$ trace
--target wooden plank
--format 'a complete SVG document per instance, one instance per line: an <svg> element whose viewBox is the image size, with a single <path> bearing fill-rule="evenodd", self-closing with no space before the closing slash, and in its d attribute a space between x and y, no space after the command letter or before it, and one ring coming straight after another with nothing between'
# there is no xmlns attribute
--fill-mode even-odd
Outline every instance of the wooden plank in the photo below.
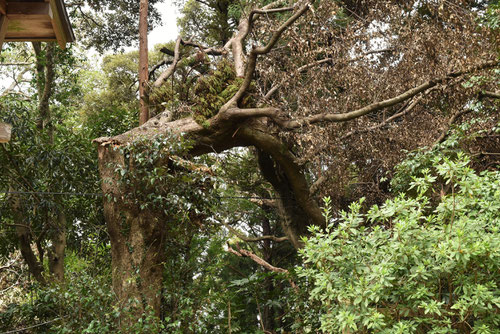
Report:
<svg viewBox="0 0 500 334"><path fill-rule="evenodd" d="M1 52L4 40L6 35L8 24L8 20L6 16L1 14L0 15L0 52Z"/></svg>
<svg viewBox="0 0 500 334"><path fill-rule="evenodd" d="M7 9L7 7L6 0L0 0L0 14L6 15Z"/></svg>
<svg viewBox="0 0 500 334"><path fill-rule="evenodd" d="M51 19L53 29L58 43L61 48L65 50L66 46L67 40L65 35L64 32L61 21L61 18L59 14L55 0L50 0L50 5L53 18Z"/></svg>
<svg viewBox="0 0 500 334"><path fill-rule="evenodd" d="M9 2L7 9L7 15L10 20L52 20L52 15L51 9L49 3L41 2Z"/></svg>
<svg viewBox="0 0 500 334"><path fill-rule="evenodd" d="M5 143L11 140L11 130L12 129L11 125L6 123L0 122L0 143Z"/></svg>
<svg viewBox="0 0 500 334"><path fill-rule="evenodd" d="M51 21L49 20L41 20L37 19L35 20L9 20L8 27L5 39L8 41L15 41L37 39L46 39L55 40L55 37Z"/></svg>

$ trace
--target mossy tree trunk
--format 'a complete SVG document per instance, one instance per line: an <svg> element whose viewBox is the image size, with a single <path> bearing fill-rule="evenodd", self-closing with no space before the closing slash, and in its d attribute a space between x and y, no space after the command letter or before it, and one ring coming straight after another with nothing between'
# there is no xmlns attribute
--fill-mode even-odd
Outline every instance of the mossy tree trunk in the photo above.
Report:
<svg viewBox="0 0 500 334"><path fill-rule="evenodd" d="M121 328L126 332L137 320L152 314L159 319L160 313L163 264L165 256L164 249L167 218L165 214L149 209L142 209L140 203L132 196L127 196L134 191L122 181L116 171L126 163L123 153L111 146L101 146L99 150L100 170L103 181L102 188L105 195L104 204L104 212L111 243L113 289L118 298L119 305L125 308L130 306L130 313L121 315Z"/></svg>

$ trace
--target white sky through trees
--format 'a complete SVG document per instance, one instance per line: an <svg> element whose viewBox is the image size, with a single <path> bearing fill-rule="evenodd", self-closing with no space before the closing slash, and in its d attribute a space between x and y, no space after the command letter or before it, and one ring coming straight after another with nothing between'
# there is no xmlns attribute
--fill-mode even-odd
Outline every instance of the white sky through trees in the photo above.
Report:
<svg viewBox="0 0 500 334"><path fill-rule="evenodd" d="M155 44L168 42L168 41L176 39L178 34L177 23L177 18L179 14L177 9L174 5L171 0L166 0L165 2L157 5L157 9L158 8L162 16L162 21L163 25L154 29L148 36L149 49L151 49Z"/></svg>

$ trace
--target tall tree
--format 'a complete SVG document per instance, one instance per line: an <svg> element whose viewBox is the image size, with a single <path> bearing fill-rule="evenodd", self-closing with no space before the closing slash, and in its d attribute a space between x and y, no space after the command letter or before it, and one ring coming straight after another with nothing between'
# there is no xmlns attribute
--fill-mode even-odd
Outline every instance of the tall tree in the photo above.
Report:
<svg viewBox="0 0 500 334"><path fill-rule="evenodd" d="M496 31L477 23L482 4L463 1L451 7L431 1L385 1L312 1L259 3L250 1L242 9L237 28L227 43L210 46L185 38L179 38L173 50L165 50L174 57L169 67L152 82L154 89L164 89L167 79L176 80L176 70L190 64L196 70L196 62L213 60L212 71L192 75L193 88L178 107L188 111L176 114L186 116L172 121L172 110L159 114L141 126L120 135L96 139L103 191L111 197L103 203L111 239L115 290L122 301L132 297L143 302L136 317L149 305L159 316L161 271L157 267L161 262L165 227L176 223L168 215L143 208L133 192L134 186L123 181L121 172L141 175L140 160L126 148L131 146L150 147L160 142L161 159L151 159L155 167L168 166L169 159L164 153L177 146L173 134L184 134L190 144L182 157L189 158L241 146L255 147L262 176L279 196L276 201L283 231L296 249L302 246L300 237L306 233L308 226L325 224L316 195L324 193L322 186L338 183L333 189L345 187L356 178L363 180L371 172L371 176L394 164L401 148L411 148L437 141L469 103L478 99L477 91L466 88L471 76L485 78L479 87L490 92L498 79L491 70L499 66L496 47ZM120 233L124 226L131 226L130 232ZM465 37L468 48L462 47ZM158 189L162 186L151 179Z"/></svg>

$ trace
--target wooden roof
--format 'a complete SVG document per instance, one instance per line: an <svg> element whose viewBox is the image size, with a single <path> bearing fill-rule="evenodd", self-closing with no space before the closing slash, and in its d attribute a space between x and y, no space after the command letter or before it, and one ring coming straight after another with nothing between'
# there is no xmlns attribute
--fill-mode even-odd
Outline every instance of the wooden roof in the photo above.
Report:
<svg viewBox="0 0 500 334"><path fill-rule="evenodd" d="M0 50L3 42L22 41L57 41L60 46L64 49L67 42L73 42L75 38L63 0L0 0Z"/></svg>

